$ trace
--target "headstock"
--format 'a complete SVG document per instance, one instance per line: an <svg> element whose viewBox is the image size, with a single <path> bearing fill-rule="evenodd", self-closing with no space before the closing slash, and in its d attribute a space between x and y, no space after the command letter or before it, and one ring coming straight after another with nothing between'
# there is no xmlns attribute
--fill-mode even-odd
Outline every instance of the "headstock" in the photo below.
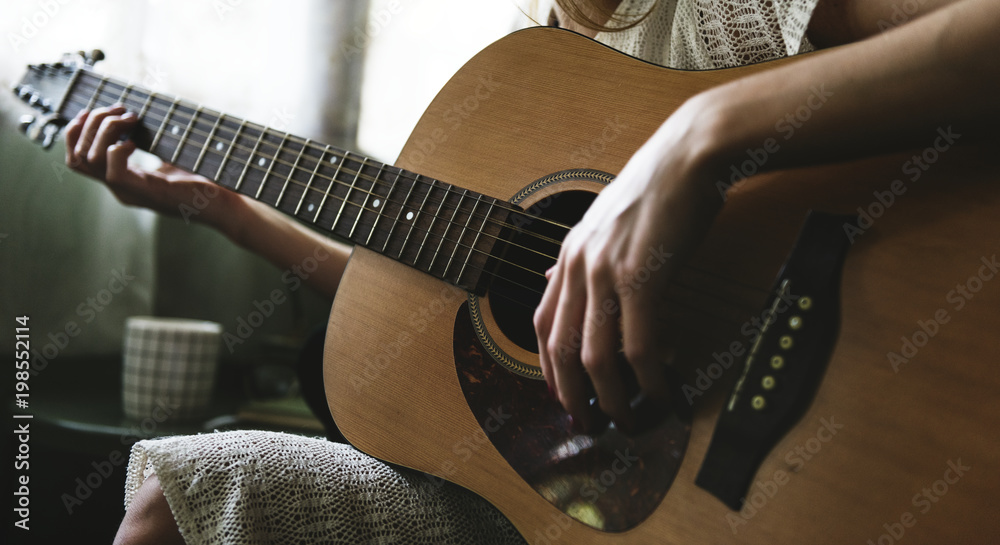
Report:
<svg viewBox="0 0 1000 545"><path fill-rule="evenodd" d="M88 53L81 51L75 54L67 54L61 61L51 64L29 65L25 74L19 83L13 86L12 91L23 101L41 113L37 119L34 115L21 116L18 127L31 138L42 144L44 148L50 147L59 131L68 121L60 115L61 107L76 77L80 70L88 69L105 57L99 49Z"/></svg>

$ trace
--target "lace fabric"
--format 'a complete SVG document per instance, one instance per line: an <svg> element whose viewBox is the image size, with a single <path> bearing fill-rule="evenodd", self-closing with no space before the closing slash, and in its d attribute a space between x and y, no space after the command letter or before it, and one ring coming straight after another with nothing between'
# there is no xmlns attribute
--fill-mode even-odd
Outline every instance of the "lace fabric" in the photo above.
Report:
<svg viewBox="0 0 1000 545"><path fill-rule="evenodd" d="M755 63L813 50L805 35L810 18L818 0L659 0L648 17L634 27L618 32L598 33L597 40L620 51L655 64L681 69L709 69L731 67ZM634 21L650 9L651 0L623 0L616 13L620 21Z"/></svg>
<svg viewBox="0 0 1000 545"><path fill-rule="evenodd" d="M282 433L254 431L238 431L140 441L132 448L126 480L126 507L145 478L155 473L187 545L266 543L312 543L517 544L524 543L514 527L490 504L461 487L409 470L395 468L362 453L348 445Z"/></svg>

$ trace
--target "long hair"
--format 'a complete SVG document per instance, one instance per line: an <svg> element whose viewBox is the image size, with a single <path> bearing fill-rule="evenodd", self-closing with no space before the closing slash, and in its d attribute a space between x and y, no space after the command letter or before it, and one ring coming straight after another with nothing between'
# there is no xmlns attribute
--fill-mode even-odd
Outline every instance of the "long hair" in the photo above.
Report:
<svg viewBox="0 0 1000 545"><path fill-rule="evenodd" d="M647 18L656 6L658 0L651 2L649 9L639 17L630 20L617 15L613 9L608 9L601 0L556 0L556 2L566 15L574 21L586 28L600 32L619 32L634 27ZM591 17L590 13L596 14L598 17ZM587 6L586 10L583 5Z"/></svg>

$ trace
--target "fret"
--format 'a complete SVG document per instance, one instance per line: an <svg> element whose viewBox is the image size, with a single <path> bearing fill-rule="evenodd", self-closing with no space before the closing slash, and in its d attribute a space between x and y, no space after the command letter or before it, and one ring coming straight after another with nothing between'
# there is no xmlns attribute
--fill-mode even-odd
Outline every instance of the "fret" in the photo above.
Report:
<svg viewBox="0 0 1000 545"><path fill-rule="evenodd" d="M438 208L435 212L435 215L432 215L430 223L426 229L424 238L418 247L413 260L413 265L416 266L421 252L425 246L427 239L431 232L436 217L436 213L440 210L440 202ZM422 212L427 201L430 197L437 182L435 179L431 179L431 183L418 210L418 216L420 212ZM418 219L416 216L412 225L411 226L411 233L416 224ZM416 177L419 179L419 175Z"/></svg>
<svg viewBox="0 0 1000 545"><path fill-rule="evenodd" d="M507 205L482 195L326 145L254 124L204 107L144 90L141 86L100 77L84 70L77 81L87 82L67 91L68 109L100 107L120 103L141 117L141 130L131 136L138 144L166 161L215 179L217 183L264 202L301 220L324 226L332 233L466 289L486 278L481 271L494 249L494 240L508 213Z"/></svg>
<svg viewBox="0 0 1000 545"><path fill-rule="evenodd" d="M428 271L432 270L437 257L447 237L448 232L454 223L461 206L468 194L468 190L463 189L455 208L448 222L436 248L434 254L428 267ZM451 260L450 259L441 275L442 279L446 277L447 271L451 264Z"/></svg>
<svg viewBox="0 0 1000 545"><path fill-rule="evenodd" d="M408 212L406 217L408 221L411 221L410 227L401 245L397 259L401 259L406 245L416 225L423 207L424 206L429 195L429 191L425 195L419 206L416 208L416 212ZM411 190L418 185L421 175L418 174L414 179Z"/></svg>
<svg viewBox="0 0 1000 545"><path fill-rule="evenodd" d="M108 80L107 78L99 78L98 82L92 95L87 105L84 109L89 110L93 109L96 104L98 103L98 99L101 94L102 90L104 86Z"/></svg>
<svg viewBox="0 0 1000 545"><path fill-rule="evenodd" d="M327 145L317 160L297 205L293 215L298 216L301 207L308 193L312 188L312 184L315 177L326 156L329 152L331 146Z"/></svg>
<svg viewBox="0 0 1000 545"><path fill-rule="evenodd" d="M173 113L179 101L175 99L171 104L162 120L159 128L150 147L150 151L153 152L162 136L170 117Z"/></svg>
<svg viewBox="0 0 1000 545"><path fill-rule="evenodd" d="M366 194L363 202L353 224L348 236L348 239L353 240L354 235L357 225L368 205L369 198L373 195L375 195L376 186L379 178L385 166L384 164L380 164L378 171L374 177L371 188Z"/></svg>
<svg viewBox="0 0 1000 545"><path fill-rule="evenodd" d="M62 96L58 105L53 111L66 113L64 109L75 97L78 90L76 86L80 79L82 74L86 71L83 70L77 70L72 75L68 82L66 89L70 90ZM67 117L75 117L78 111L71 115L67 115Z"/></svg>
<svg viewBox="0 0 1000 545"><path fill-rule="evenodd" d="M237 141L247 122L245 120L241 120L239 125L234 135L230 145L227 149L220 164L215 177L216 180L221 180L222 173L227 162L231 155L233 150L237 147Z"/></svg>
<svg viewBox="0 0 1000 545"><path fill-rule="evenodd" d="M199 105L192 114L179 141L169 162L173 164L177 164L177 159L180 155L182 149L192 127L196 122L197 117L201 114L202 106Z"/></svg>
<svg viewBox="0 0 1000 545"><path fill-rule="evenodd" d="M129 83L123 88L123 92L118 98L117 102L125 105L128 96L133 88L133 84Z"/></svg>
<svg viewBox="0 0 1000 545"><path fill-rule="evenodd" d="M370 247L371 239L377 228L378 222L383 216L380 211L376 210L377 214L373 224L373 226L364 245L366 247ZM389 188L389 189L385 197L385 205L389 204L392 192L395 188L401 173L402 173L402 169L398 169L395 177ZM387 237L386 244L388 243L388 235ZM385 248L383 245L383 252Z"/></svg>
<svg viewBox="0 0 1000 545"><path fill-rule="evenodd" d="M235 187L234 190L239 191L240 187L253 160L254 155L256 155L258 149L265 135L266 129L261 130L248 158L245 161L243 169Z"/></svg>
<svg viewBox="0 0 1000 545"><path fill-rule="evenodd" d="M468 262L472 259L474 252L478 252L477 247L479 239L486 225L490 218L494 205L494 201L490 199L489 209L487 211L480 228L477 230L475 238L472 244L468 255L456 279L456 283L460 283ZM481 200L478 196L477 201Z"/></svg>
<svg viewBox="0 0 1000 545"><path fill-rule="evenodd" d="M276 146L273 158L269 163L264 175L258 188L254 198L259 200L268 178L273 170L275 164L278 160L282 147L284 147L286 141L289 134L286 132L282 137L281 142ZM268 130L265 128L262 135Z"/></svg>
<svg viewBox="0 0 1000 545"><path fill-rule="evenodd" d="M317 208L316 213L313 219L313 223L316 223L327 199L334 189L334 185L338 182L337 178L346 159L347 154L337 162L337 168L331 179L331 182L324 194L323 198ZM338 219L335 216L333 224L330 229L332 231Z"/></svg>
<svg viewBox="0 0 1000 545"><path fill-rule="evenodd" d="M295 173L304 152L311 144L311 140L307 138L305 142L297 155L295 160L293 163L289 173L277 198L274 206L278 207L292 177Z"/></svg>
<svg viewBox="0 0 1000 545"><path fill-rule="evenodd" d="M359 165L343 199L340 207L332 225L331 230L335 229L353 191L354 191L356 182L364 165L363 161ZM349 158L350 152L346 152L344 158L341 162L341 164L345 163ZM339 182L335 178L333 182ZM364 157L363 160L367 160Z"/></svg>
<svg viewBox="0 0 1000 545"><path fill-rule="evenodd" d="M381 253L386 254L386 247L391 239L394 229L400 222L400 218L406 207L413 190L415 183L411 183L398 212L397 211L396 219L390 227ZM402 246L405 246L405 239L401 245L400 254L402 254Z"/></svg>
<svg viewBox="0 0 1000 545"><path fill-rule="evenodd" d="M209 133L208 134L194 165L193 172L197 173L203 159L210 145L225 114L220 114L216 119Z"/></svg>
<svg viewBox="0 0 1000 545"><path fill-rule="evenodd" d="M466 232L468 231L471 220L475 215L475 213L481 201L477 196L474 202L473 207L457 240L456 239L456 244L449 259L448 265L445 270L446 273L449 267L450 268L464 237ZM462 274L464 271L464 265L463 268L455 279L456 284L460 282ZM465 261L468 262L468 256Z"/></svg>
<svg viewBox="0 0 1000 545"><path fill-rule="evenodd" d="M155 93L147 93L147 98L142 107L138 115L141 120L145 115L154 98Z"/></svg>

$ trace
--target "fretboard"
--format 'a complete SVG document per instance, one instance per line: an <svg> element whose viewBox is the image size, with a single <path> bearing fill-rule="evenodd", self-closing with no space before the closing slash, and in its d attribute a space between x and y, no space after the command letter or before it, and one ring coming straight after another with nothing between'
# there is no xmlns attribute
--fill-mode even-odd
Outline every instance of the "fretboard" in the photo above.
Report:
<svg viewBox="0 0 1000 545"><path fill-rule="evenodd" d="M60 112L68 120L82 110L121 104L139 116L139 125L131 136L139 148L183 169L209 178L222 186L261 201L315 227L423 271L466 290L481 292L484 288L482 273L499 234L512 209L507 203L321 143L282 132L102 76L82 69L70 88Z"/></svg>

